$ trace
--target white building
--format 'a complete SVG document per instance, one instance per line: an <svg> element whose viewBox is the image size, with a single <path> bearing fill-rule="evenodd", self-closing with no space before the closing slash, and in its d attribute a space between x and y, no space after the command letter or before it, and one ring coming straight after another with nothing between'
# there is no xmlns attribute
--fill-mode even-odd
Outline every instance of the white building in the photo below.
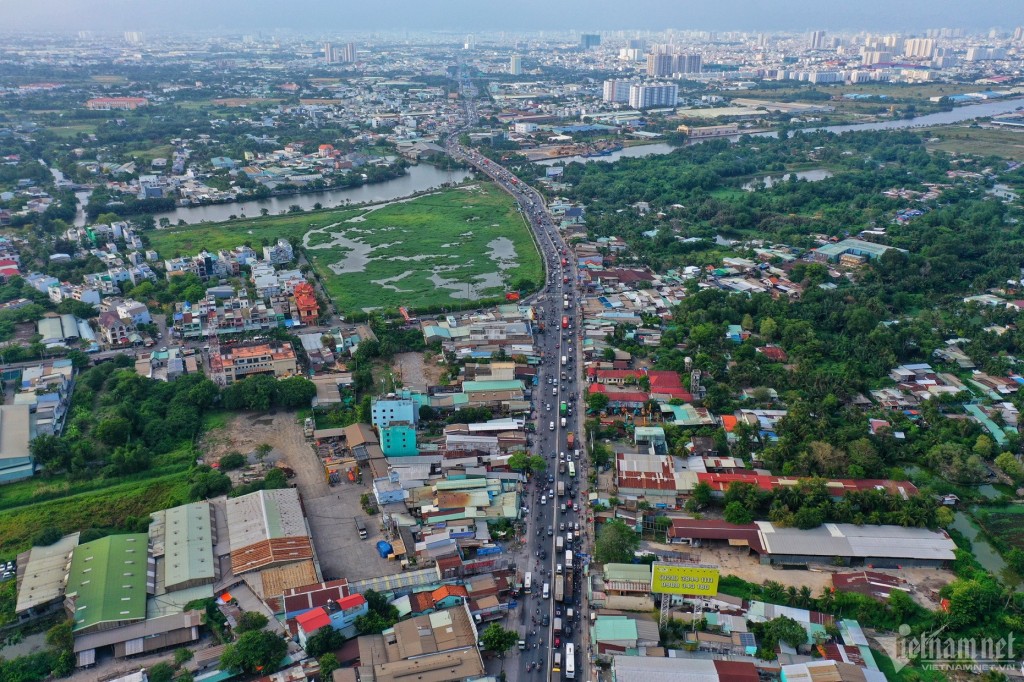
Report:
<svg viewBox="0 0 1024 682"><path fill-rule="evenodd" d="M629 105L636 109L645 109L657 107L676 106L678 98L678 86L670 83L655 83L651 84L634 84L629 87Z"/></svg>
<svg viewBox="0 0 1024 682"><path fill-rule="evenodd" d="M611 103L625 103L629 101L630 88L634 83L630 81L622 80L605 80L603 86L603 101Z"/></svg>

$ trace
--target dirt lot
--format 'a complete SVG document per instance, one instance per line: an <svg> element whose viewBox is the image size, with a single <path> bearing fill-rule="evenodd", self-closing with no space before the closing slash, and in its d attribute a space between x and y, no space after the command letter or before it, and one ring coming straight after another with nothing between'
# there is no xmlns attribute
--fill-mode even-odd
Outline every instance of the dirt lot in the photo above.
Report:
<svg viewBox="0 0 1024 682"><path fill-rule="evenodd" d="M372 492L366 477L363 484L341 483L333 487L327 483L322 464L304 437L302 427L293 413L246 413L237 416L222 429L218 429L208 434L204 446L208 461L215 461L228 452L237 451L251 456L258 444L267 443L274 448L266 460L269 465L280 462L295 471L294 483L301 494L322 575L326 578L363 579L400 572L400 567L396 563L381 559L375 550L376 542L383 539L380 529L379 516L366 517L360 505L360 495ZM356 516L364 516L369 533L368 540L359 540L353 520Z"/></svg>
<svg viewBox="0 0 1024 682"><path fill-rule="evenodd" d="M444 365L439 365L435 358L427 362L424 358L424 353L400 353L395 356L394 367L395 375L400 376L404 386L413 389L424 391L431 385L437 385L445 369Z"/></svg>

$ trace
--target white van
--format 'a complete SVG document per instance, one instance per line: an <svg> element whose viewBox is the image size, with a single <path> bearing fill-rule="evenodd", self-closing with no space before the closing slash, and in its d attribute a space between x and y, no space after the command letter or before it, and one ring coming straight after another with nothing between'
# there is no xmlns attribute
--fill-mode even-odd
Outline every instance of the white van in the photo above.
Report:
<svg viewBox="0 0 1024 682"><path fill-rule="evenodd" d="M560 420L560 424L562 428L566 427L566 417L562 417Z"/></svg>
<svg viewBox="0 0 1024 682"><path fill-rule="evenodd" d="M555 422L553 421L552 420L549 424L549 430L551 431L555 430Z"/></svg>
<svg viewBox="0 0 1024 682"><path fill-rule="evenodd" d="M546 581L543 585L542 594L543 599L550 599L550 585Z"/></svg>

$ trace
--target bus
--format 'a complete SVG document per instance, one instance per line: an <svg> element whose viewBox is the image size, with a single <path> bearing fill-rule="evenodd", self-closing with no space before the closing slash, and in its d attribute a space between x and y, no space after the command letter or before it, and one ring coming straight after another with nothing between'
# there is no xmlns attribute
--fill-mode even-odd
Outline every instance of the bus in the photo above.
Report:
<svg viewBox="0 0 1024 682"><path fill-rule="evenodd" d="M532 572L526 572L524 578L523 589L525 594L530 594L532 590Z"/></svg>
<svg viewBox="0 0 1024 682"><path fill-rule="evenodd" d="M566 679L575 679L575 657L574 644L570 642L565 644L565 654L564 675Z"/></svg>
<svg viewBox="0 0 1024 682"><path fill-rule="evenodd" d="M570 461L569 460L568 465L569 476L574 478L576 474L575 462Z"/></svg>

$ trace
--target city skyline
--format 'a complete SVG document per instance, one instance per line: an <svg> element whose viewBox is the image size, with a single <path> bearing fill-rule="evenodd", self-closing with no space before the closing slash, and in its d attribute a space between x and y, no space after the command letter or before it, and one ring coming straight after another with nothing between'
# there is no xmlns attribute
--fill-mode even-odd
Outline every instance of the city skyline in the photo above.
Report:
<svg viewBox="0 0 1024 682"><path fill-rule="evenodd" d="M1018 4L1012 0L996 0L980 5L949 0L908 0L898 3L868 0L854 6L799 0L778 0L770 4L745 0L723 0L712 5L651 0L639 0L631 5L632 12L624 15L619 4L570 0L554 5L536 0L520 0L514 12L463 0L443 0L428 5L410 0L392 0L367 6L341 5L323 0L306 0L303 11L266 0L227 0L213 4L184 0L172 5L143 6L135 0L51 0L40 2L9 0L5 5L5 27L15 31L137 30L158 31L217 30L286 30L327 32L417 29L430 31L643 30L667 29L720 31L889 30L920 30L943 27L960 27L975 31L993 28L1012 29Z"/></svg>

